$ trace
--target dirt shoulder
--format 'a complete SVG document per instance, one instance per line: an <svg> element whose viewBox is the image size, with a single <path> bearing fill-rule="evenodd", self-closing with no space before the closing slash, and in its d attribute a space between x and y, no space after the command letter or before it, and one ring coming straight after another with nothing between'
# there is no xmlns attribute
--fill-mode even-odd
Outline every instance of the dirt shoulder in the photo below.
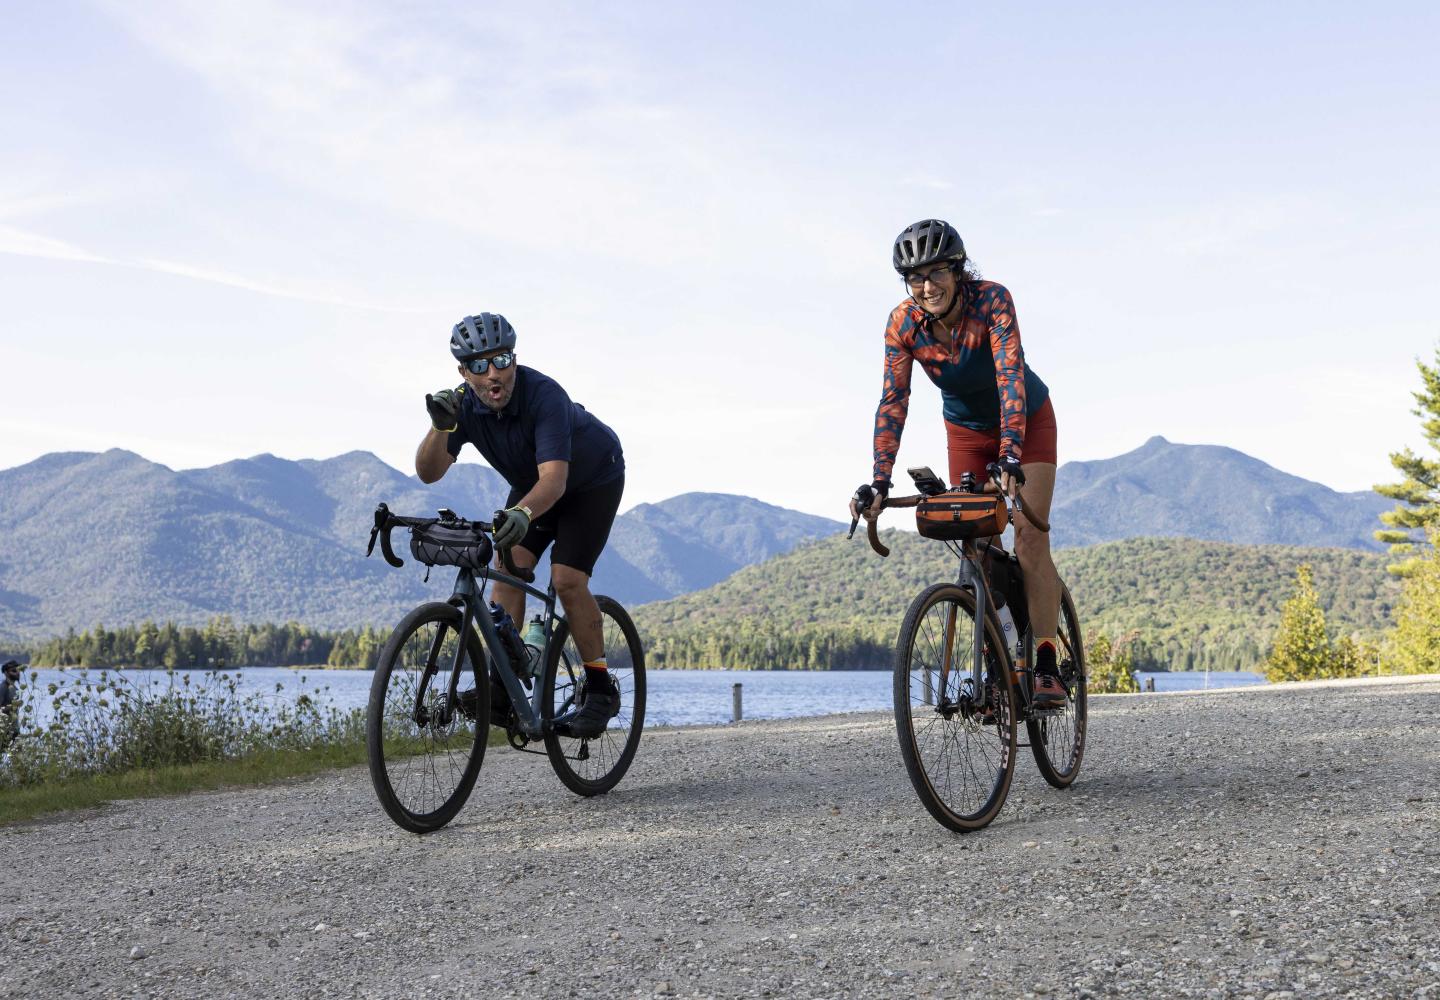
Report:
<svg viewBox="0 0 1440 1000"><path fill-rule="evenodd" d="M544 758L492 748L472 801L449 828L423 839L397 830L379 810L363 767L280 786L118 804L94 813L0 830L6 865L0 892L0 997L97 996L891 996L1308 996L1440 997L1440 677L1416 681L1093 699L1090 746L1080 781L1067 793L1048 788L1025 753L1006 810L989 830L961 838L936 825L918 804L902 769L890 717L875 714L648 733L631 774L610 796L584 801L563 790Z"/></svg>

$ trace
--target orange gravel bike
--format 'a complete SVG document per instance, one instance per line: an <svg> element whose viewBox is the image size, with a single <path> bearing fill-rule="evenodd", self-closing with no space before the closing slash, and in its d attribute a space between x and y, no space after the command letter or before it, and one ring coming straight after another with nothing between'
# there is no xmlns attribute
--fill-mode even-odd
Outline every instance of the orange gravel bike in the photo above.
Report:
<svg viewBox="0 0 1440 1000"><path fill-rule="evenodd" d="M942 541L960 562L955 581L928 586L912 600L901 626L894 665L894 704L898 737L907 772L923 805L942 825L964 833L988 826L1002 808L1013 778L1017 746L1029 745L1043 778L1055 788L1067 788L1079 773L1086 737L1086 665L1078 613L1062 580L1057 663L1066 698L1063 706L1040 710L1033 702L1034 637L1029 626L1024 581L1018 559L999 544L1002 530L1019 515L1044 532L1050 525L1026 508L1022 493L1009 498L999 490L999 468L993 464L986 469L991 481L978 489L969 473L958 487L948 489L928 468L909 470L920 494L886 499L884 508L915 507L920 534ZM873 518L868 520L869 545L882 557L889 556ZM854 495L863 510L874 498L866 485ZM1029 744L1017 742L1017 729L1023 721Z"/></svg>

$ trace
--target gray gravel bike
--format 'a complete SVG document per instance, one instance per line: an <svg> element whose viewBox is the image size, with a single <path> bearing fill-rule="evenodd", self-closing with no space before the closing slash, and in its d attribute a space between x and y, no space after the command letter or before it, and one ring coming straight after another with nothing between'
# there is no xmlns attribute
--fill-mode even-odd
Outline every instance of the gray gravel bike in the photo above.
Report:
<svg viewBox="0 0 1440 1000"><path fill-rule="evenodd" d="M999 469L991 465L991 482L978 490L970 474L957 488L948 490L928 469L909 469L921 494L885 499L883 507L918 507L921 533L940 538L960 562L954 582L930 584L913 599L901 624L893 670L895 719L904 764L918 797L935 819L950 829L967 833L987 826L1002 808L1013 778L1017 746L1029 746L1042 776L1053 787L1065 789L1077 778L1084 752L1087 722L1085 655L1078 614L1068 588L1061 584L1057 664L1067 700L1061 707L1041 709L1034 705L1033 671L1034 647L1022 572L1017 558L999 545L999 532L1019 514L1044 532L1050 525L1025 508L1022 494L999 496ZM884 558L891 551L879 541L876 519L867 521L871 547ZM873 499L867 485L854 498L867 508ZM1024 722L1028 743L1017 742L1018 723Z"/></svg>
<svg viewBox="0 0 1440 1000"><path fill-rule="evenodd" d="M534 572L514 565L507 550L500 550L506 573L490 565L494 549L490 534L505 515L498 511L494 523L467 520L446 509L433 518L400 517L382 503L376 510L367 555L379 540L384 558L395 568L405 565L392 549L391 532L397 526L411 529L411 555L427 566L454 566L458 572L450 599L422 604L403 616L381 651L372 683L367 712L366 737L371 778L382 808L399 827L418 833L436 831L456 816L473 788L485 755L491 724L503 730L508 744L518 751L546 754L559 779L576 794L590 796L607 792L621 780L634 758L643 728L646 695L644 653L636 628L626 610L614 599L597 595L609 672L620 693L620 711L598 737L577 740L555 730L554 721L583 698L583 662L564 617L558 612L553 584L543 591L533 586ZM539 646L521 643L517 634L503 639L486 604L485 589L491 580L503 581L541 602L544 639Z"/></svg>

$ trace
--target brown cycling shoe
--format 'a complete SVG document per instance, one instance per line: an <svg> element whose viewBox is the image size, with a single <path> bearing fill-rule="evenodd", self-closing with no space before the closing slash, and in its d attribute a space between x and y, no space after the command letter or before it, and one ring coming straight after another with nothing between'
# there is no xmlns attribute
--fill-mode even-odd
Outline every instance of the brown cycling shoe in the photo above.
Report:
<svg viewBox="0 0 1440 1000"><path fill-rule="evenodd" d="M1037 671L1034 676L1034 693L1033 704L1036 709L1044 710L1063 707L1067 699L1067 694L1057 675Z"/></svg>

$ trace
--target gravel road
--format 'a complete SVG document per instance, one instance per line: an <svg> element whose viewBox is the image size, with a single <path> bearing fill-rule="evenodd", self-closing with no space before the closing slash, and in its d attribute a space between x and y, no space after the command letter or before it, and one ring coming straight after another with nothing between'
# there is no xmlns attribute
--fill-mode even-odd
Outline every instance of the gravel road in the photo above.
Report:
<svg viewBox="0 0 1440 1000"><path fill-rule="evenodd" d="M910 791L887 714L856 715L648 733L629 777L609 796L584 801L563 790L543 758L492 747L472 801L449 828L423 839L395 829L377 806L364 768L272 787L117 804L89 814L0 829L0 996L327 997L581 996L1137 996L1440 998L1440 678L1093 699L1090 744L1080 781L1066 793L1046 787L1026 754L1002 816L985 832L959 837L934 824Z"/></svg>

